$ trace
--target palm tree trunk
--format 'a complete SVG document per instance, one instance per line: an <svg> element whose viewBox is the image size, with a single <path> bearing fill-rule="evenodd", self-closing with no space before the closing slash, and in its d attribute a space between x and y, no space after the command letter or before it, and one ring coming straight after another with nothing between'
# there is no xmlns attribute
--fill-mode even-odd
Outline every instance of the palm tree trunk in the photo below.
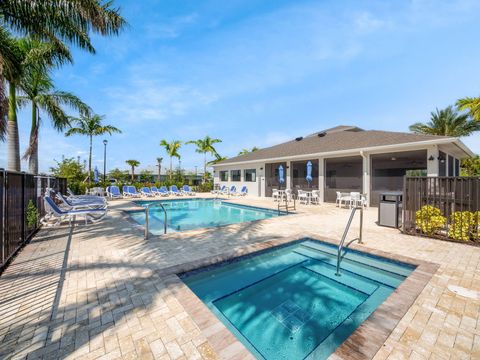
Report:
<svg viewBox="0 0 480 360"><path fill-rule="evenodd" d="M38 116L37 118L38 113L36 103L32 101L32 118L30 138L29 172L33 174L38 174Z"/></svg>
<svg viewBox="0 0 480 360"><path fill-rule="evenodd" d="M172 158L173 158L171 155L170 160L170 169L169 178L171 182L172 179L172 174L173 170L172 163Z"/></svg>
<svg viewBox="0 0 480 360"><path fill-rule="evenodd" d="M131 167L132 172L131 175L131 180L133 184L134 181L134 166Z"/></svg>
<svg viewBox="0 0 480 360"><path fill-rule="evenodd" d="M89 157L88 174L88 183L90 186L91 180L91 171L92 153L92 148L93 136L90 135L89 153Z"/></svg>
<svg viewBox="0 0 480 360"><path fill-rule="evenodd" d="M11 82L9 82L8 115L8 137L7 141L8 155L8 170L15 171L21 171L20 156L19 139L17 118L16 109L16 90L15 85Z"/></svg>
<svg viewBox="0 0 480 360"><path fill-rule="evenodd" d="M206 158L207 154L205 151L204 156L204 169L203 182L206 183L206 170L207 164L207 160Z"/></svg>
<svg viewBox="0 0 480 360"><path fill-rule="evenodd" d="M162 181L161 180L161 162L158 162L158 182Z"/></svg>

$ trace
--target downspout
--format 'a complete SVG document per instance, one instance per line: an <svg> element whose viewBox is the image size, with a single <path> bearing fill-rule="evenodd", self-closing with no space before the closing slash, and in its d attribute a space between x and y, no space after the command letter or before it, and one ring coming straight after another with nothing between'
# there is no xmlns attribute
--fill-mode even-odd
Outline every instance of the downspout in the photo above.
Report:
<svg viewBox="0 0 480 360"><path fill-rule="evenodd" d="M362 158L362 175L363 191L366 195L367 208L368 207L370 206L370 186L371 178L367 183L366 179L366 175L369 171L369 169L363 169L364 165L365 165L369 166L368 161L368 159L363 150L360 150L360 154Z"/></svg>

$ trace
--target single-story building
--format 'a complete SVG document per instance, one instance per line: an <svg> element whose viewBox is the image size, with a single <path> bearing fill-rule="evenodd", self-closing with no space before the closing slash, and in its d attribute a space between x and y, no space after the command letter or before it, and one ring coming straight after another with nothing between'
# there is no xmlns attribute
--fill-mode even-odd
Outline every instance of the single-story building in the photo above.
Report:
<svg viewBox="0 0 480 360"><path fill-rule="evenodd" d="M269 197L272 193L272 189L281 187L285 188L309 190L315 189L320 190L320 201L335 202L337 191L344 192L358 191L365 195L369 204L373 206L378 204L379 193L387 191L402 191L404 175L419 176L458 176L460 172L460 159L475 155L458 138L441 136L373 130L364 130L355 126L339 126L303 137L298 137L290 141L243 155L227 159L214 165L214 185L236 185L238 190L245 185L250 196ZM278 170L281 164L285 171L285 184L279 184ZM312 181L306 180L308 160L312 165Z"/></svg>

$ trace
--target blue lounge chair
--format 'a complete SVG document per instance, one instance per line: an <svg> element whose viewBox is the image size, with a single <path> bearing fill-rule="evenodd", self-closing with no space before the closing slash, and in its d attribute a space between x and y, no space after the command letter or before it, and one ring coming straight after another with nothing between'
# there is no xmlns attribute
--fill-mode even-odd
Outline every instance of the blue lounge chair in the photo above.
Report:
<svg viewBox="0 0 480 360"><path fill-rule="evenodd" d="M224 184L220 189L214 190L211 191L212 194L222 194L226 192L227 188Z"/></svg>
<svg viewBox="0 0 480 360"><path fill-rule="evenodd" d="M158 188L155 186L151 186L153 187L150 187L151 192L154 196L159 195L160 195Z"/></svg>
<svg viewBox="0 0 480 360"><path fill-rule="evenodd" d="M178 189L176 185L171 185L170 188L170 192L172 195L181 196L183 195Z"/></svg>
<svg viewBox="0 0 480 360"><path fill-rule="evenodd" d="M64 210L60 209L50 196L45 196L44 199L45 208L47 211L47 215L44 221L53 218L57 219L56 225L60 224L63 219L68 219L70 224L72 220L77 216L84 216L86 225L88 220L94 222L101 220L107 213L107 209L88 209L68 210Z"/></svg>
<svg viewBox="0 0 480 360"><path fill-rule="evenodd" d="M149 187L142 187L140 190L141 195L143 195L149 197L153 197L154 195L151 191Z"/></svg>
<svg viewBox="0 0 480 360"><path fill-rule="evenodd" d="M94 199L82 200L75 200L75 201L65 198L61 193L50 190L50 194L47 196L51 197L53 195L69 209L71 210L90 209L106 209L107 205L103 200L103 198L95 197L99 200Z"/></svg>
<svg viewBox="0 0 480 360"><path fill-rule="evenodd" d="M192 196L196 194L197 193L193 192L189 186L190 185L183 185L181 192L186 195L190 195Z"/></svg>
<svg viewBox="0 0 480 360"><path fill-rule="evenodd" d="M129 191L129 187L125 185L123 186L122 187L122 192L124 197L128 197L130 196Z"/></svg>
<svg viewBox="0 0 480 360"><path fill-rule="evenodd" d="M168 196L170 195L169 191L166 186L161 186L159 190L158 191L161 196Z"/></svg>
<svg viewBox="0 0 480 360"><path fill-rule="evenodd" d="M229 194L233 194L232 195L236 193L236 186L234 185L232 185L228 191Z"/></svg>
<svg viewBox="0 0 480 360"><path fill-rule="evenodd" d="M119 186L109 186L107 192L107 196L111 199L117 198L121 198L122 196L118 187Z"/></svg>
<svg viewBox="0 0 480 360"><path fill-rule="evenodd" d="M234 195L241 196L246 196L248 194L248 190L246 186L243 186L241 190L239 191L241 192L235 192Z"/></svg>
<svg viewBox="0 0 480 360"><path fill-rule="evenodd" d="M133 186L128 186L128 192L129 196L134 197L140 197L141 195L141 194L137 192L136 188Z"/></svg>

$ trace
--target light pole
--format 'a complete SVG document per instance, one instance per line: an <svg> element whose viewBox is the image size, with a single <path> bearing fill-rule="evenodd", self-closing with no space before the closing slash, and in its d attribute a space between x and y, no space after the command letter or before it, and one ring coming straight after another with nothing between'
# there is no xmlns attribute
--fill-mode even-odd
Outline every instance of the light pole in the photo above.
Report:
<svg viewBox="0 0 480 360"><path fill-rule="evenodd" d="M104 164L103 181L105 185L106 179L106 149L108 142L106 139L104 141L103 139L104 149Z"/></svg>

